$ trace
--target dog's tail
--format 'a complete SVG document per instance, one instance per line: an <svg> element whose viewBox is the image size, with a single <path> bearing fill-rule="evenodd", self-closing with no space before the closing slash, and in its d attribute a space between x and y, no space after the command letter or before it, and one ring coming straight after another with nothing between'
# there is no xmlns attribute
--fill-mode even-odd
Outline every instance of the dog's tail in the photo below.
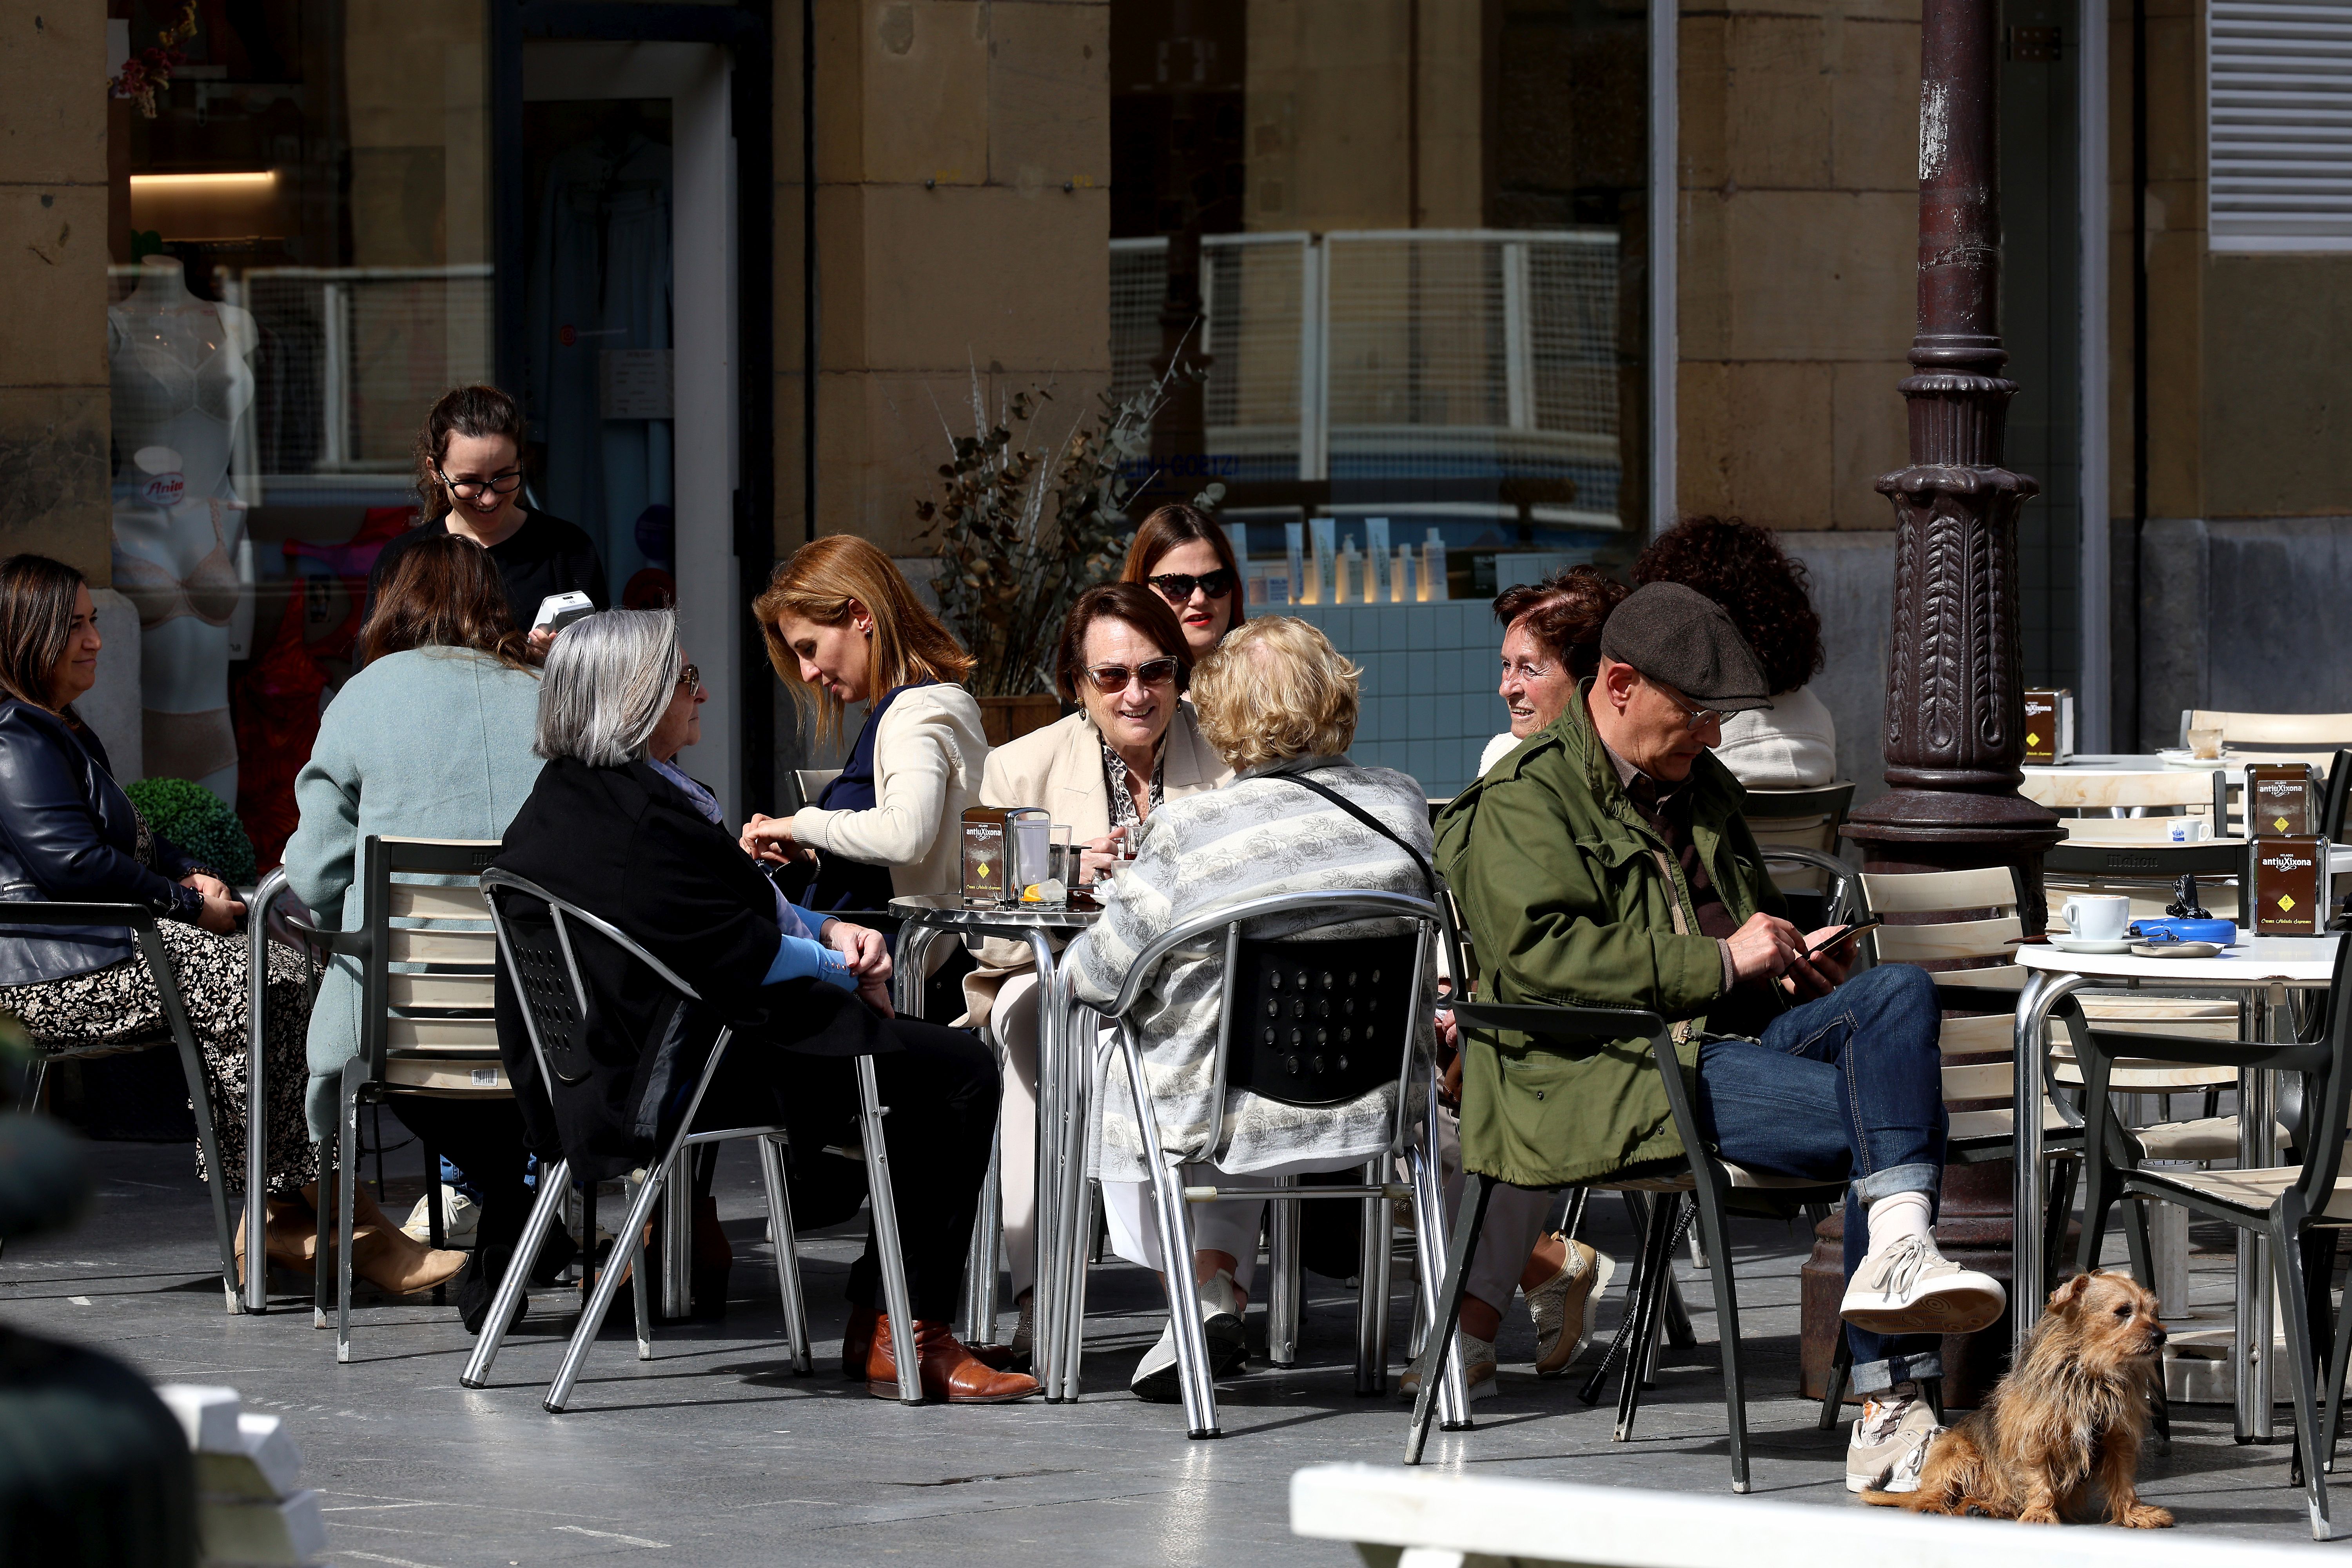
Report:
<svg viewBox="0 0 2352 1568"><path fill-rule="evenodd" d="M1897 1508L1907 1507L1914 1494L1891 1492L1874 1489L1866 1489L1858 1494L1860 1500L1867 1505Z"/></svg>

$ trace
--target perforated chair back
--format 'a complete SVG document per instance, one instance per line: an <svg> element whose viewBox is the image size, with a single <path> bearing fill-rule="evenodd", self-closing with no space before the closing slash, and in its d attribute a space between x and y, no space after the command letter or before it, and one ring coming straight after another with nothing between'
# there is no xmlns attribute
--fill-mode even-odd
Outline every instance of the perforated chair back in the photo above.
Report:
<svg viewBox="0 0 2352 1568"><path fill-rule="evenodd" d="M1333 941L1241 941L1235 947L1233 994L1242 1009L1228 1063L1228 1085L1303 1108L1336 1105L1360 1097L1396 1074L1393 1049L1382 1044L1403 1037L1419 989L1419 966L1424 938L1416 934Z"/></svg>

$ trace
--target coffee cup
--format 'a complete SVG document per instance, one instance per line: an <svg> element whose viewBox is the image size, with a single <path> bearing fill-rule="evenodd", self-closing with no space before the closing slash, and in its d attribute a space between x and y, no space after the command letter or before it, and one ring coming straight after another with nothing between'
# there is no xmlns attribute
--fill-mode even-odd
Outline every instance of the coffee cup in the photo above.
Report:
<svg viewBox="0 0 2352 1568"><path fill-rule="evenodd" d="M2130 921L2130 900L2126 896L2075 895L2067 900L2061 911L2072 935L2080 939L2102 941L2121 940Z"/></svg>

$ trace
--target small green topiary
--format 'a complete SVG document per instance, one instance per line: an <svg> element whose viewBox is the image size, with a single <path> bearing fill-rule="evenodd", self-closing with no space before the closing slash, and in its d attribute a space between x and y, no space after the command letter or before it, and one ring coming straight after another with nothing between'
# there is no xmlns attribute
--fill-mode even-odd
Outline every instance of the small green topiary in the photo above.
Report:
<svg viewBox="0 0 2352 1568"><path fill-rule="evenodd" d="M168 840L235 887L251 886L257 879L257 858L253 846L236 815L210 791L191 781L175 778L148 778L127 785L126 792L155 837Z"/></svg>

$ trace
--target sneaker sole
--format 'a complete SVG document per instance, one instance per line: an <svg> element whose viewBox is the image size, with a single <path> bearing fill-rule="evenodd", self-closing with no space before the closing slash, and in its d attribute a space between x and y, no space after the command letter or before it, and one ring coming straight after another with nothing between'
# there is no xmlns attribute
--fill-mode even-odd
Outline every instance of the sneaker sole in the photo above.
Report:
<svg viewBox="0 0 2352 1568"><path fill-rule="evenodd" d="M1539 1358L1535 1370L1539 1377L1553 1378L1565 1375L1590 1346L1597 1323L1598 1311L1617 1269L1615 1259L1595 1252L1594 1281L1584 1300L1579 1334L1566 1358L1552 1363ZM1567 1341L1566 1327L1563 1323L1562 1340Z"/></svg>
<svg viewBox="0 0 2352 1568"><path fill-rule="evenodd" d="M1889 1478L1861 1475L1849 1471L1844 1477L1846 1489L1851 1493L1875 1491L1890 1494L1908 1493L1916 1490L1918 1482L1915 1479L1906 1482L1892 1481Z"/></svg>
<svg viewBox="0 0 2352 1568"><path fill-rule="evenodd" d="M1902 1308L1842 1307L1842 1321L1869 1331L1882 1334L1974 1332L1988 1328L1999 1320L2006 1307L2005 1300L1998 1294L1975 1290L1955 1290L1928 1296Z"/></svg>

